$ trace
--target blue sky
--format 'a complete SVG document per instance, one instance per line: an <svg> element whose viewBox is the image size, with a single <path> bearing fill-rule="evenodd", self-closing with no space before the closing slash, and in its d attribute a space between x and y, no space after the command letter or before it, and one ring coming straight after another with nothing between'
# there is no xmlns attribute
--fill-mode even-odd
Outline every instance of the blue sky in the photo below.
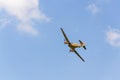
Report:
<svg viewBox="0 0 120 80"><path fill-rule="evenodd" d="M119 73L120 75L120 26L120 13L119 6L120 1L118 0L60 0L5 0L0 0L0 58L0 79L3 80L119 80L120 78ZM78 42L79 39L85 42L87 49L86 51L81 48L77 50L80 54L85 60L83 63L75 54L69 52L69 48L63 44L64 38L59 28L62 27L66 33L71 42Z"/></svg>

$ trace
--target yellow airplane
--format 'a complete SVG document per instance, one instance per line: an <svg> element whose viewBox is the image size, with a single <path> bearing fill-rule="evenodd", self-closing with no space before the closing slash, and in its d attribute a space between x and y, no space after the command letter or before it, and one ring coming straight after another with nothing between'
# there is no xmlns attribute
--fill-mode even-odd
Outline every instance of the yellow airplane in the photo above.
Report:
<svg viewBox="0 0 120 80"><path fill-rule="evenodd" d="M61 28L62 33L65 38L65 40L64 44L68 44L69 48L70 48L70 52L75 52L76 55L84 62L86 61L78 54L78 52L74 49L77 48L83 47L86 51L85 43L84 43L80 40L79 39L80 44L75 43L71 43L67 37L63 29Z"/></svg>

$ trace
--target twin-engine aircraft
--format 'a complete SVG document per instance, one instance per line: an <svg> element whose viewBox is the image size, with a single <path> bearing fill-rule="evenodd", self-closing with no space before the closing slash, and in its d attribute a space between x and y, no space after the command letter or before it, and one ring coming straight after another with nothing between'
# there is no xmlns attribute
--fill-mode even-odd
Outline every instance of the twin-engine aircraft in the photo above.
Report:
<svg viewBox="0 0 120 80"><path fill-rule="evenodd" d="M65 38L64 44L68 44L69 48L70 48L70 52L75 52L76 55L84 62L86 61L78 54L78 52L74 49L77 48L83 47L86 51L85 43L84 43L80 40L79 39L80 44L75 43L71 43L67 37L63 29L61 28L62 33Z"/></svg>

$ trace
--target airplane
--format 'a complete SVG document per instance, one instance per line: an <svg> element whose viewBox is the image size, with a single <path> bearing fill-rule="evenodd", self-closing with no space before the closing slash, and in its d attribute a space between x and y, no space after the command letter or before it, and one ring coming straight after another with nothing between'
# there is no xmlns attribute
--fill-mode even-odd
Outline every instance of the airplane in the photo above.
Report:
<svg viewBox="0 0 120 80"><path fill-rule="evenodd" d="M74 52L84 63L85 61L78 53L75 49L78 48L83 47L86 51L86 48L85 43L84 43L80 40L79 39L80 44L70 42L63 29L61 28L60 28L63 35L65 39L64 44L68 44L69 49L70 47L70 52Z"/></svg>

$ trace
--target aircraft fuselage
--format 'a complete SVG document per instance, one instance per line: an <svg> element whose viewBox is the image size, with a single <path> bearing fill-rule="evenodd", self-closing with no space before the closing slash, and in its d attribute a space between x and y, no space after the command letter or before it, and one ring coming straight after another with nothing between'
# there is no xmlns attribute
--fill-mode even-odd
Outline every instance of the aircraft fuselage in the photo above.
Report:
<svg viewBox="0 0 120 80"><path fill-rule="evenodd" d="M72 48L76 48L79 47L80 49L81 45L76 43L71 43L71 45L67 45Z"/></svg>
<svg viewBox="0 0 120 80"><path fill-rule="evenodd" d="M65 41L64 44L68 44L69 47L74 49L75 48L79 48L85 45L83 44L71 43L69 46L69 43Z"/></svg>

